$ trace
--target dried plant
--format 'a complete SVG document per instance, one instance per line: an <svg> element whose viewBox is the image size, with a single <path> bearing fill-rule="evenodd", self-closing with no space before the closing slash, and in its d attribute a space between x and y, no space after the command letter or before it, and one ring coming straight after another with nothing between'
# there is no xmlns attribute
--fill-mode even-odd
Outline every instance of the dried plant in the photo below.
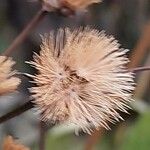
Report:
<svg viewBox="0 0 150 150"><path fill-rule="evenodd" d="M77 1L73 0L62 0L64 4L66 4L67 5L68 3L68 7L69 6L74 9L84 9L88 7L88 6L92 4L101 2L101 0L75 0Z"/></svg>
<svg viewBox="0 0 150 150"><path fill-rule="evenodd" d="M104 32L100 32L86 27L84 30L79 29L72 32L68 29L64 30L60 29L55 37L52 31L49 36L47 35L42 38L43 44L42 42L40 55L36 54L34 56L34 61L29 63L38 70L38 75L32 76L37 86L31 88L31 92L33 93L32 97L35 98L34 102L40 113L43 121L51 121L52 123L61 122L67 122L68 124L74 124L78 128L82 129L85 132L90 133L93 127L97 129L101 126L107 129L109 129L107 122L113 123L122 119L118 111L127 112L126 110L131 99L131 92L134 88L133 76L132 73L126 70L125 65L129 62L125 55L127 50L119 48L118 42L111 36L106 36Z"/></svg>
<svg viewBox="0 0 150 150"><path fill-rule="evenodd" d="M62 7L68 8L72 10L78 10L85 9L90 5L92 4L101 2L101 0L42 0L43 2L43 6L45 10L50 11L54 10L55 9L60 9Z"/></svg>
<svg viewBox="0 0 150 150"><path fill-rule="evenodd" d="M13 76L16 74L16 71L12 71L12 67L15 63L12 59L5 56L0 56L0 95L1 95L11 92L15 91L20 83L21 82L19 78Z"/></svg>
<svg viewBox="0 0 150 150"><path fill-rule="evenodd" d="M3 150L28 150L30 149L26 147L21 144L19 144L16 142L14 140L11 136L9 136L5 138L3 144Z"/></svg>

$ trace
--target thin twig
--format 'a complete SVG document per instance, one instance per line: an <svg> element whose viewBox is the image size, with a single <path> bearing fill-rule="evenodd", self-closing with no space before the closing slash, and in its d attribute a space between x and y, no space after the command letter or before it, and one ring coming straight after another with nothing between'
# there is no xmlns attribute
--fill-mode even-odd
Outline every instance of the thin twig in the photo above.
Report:
<svg viewBox="0 0 150 150"><path fill-rule="evenodd" d="M16 48L22 44L22 43L26 38L38 24L44 17L47 13L47 12L42 9L41 10L37 12L37 13L33 19L31 21L25 28L16 38L8 48L4 51L2 55L4 55L9 56L15 49L16 51Z"/></svg>
<svg viewBox="0 0 150 150"><path fill-rule="evenodd" d="M46 124L42 121L40 121L40 133L39 146L39 150L45 150L46 149L45 147L46 145L45 146L46 142L45 144L46 140L46 130L47 132Z"/></svg>
<svg viewBox="0 0 150 150"><path fill-rule="evenodd" d="M1 117L0 118L0 124L13 118L23 113L32 108L33 108L33 103L30 101L27 102L21 106L13 110L5 115Z"/></svg>
<svg viewBox="0 0 150 150"><path fill-rule="evenodd" d="M142 72L138 77L136 88L134 91L134 98L137 99L137 98L141 100L143 100L143 96L145 95L145 91L149 90L150 76L150 72ZM150 55L149 55L145 63L145 66L149 66L150 64Z"/></svg>
<svg viewBox="0 0 150 150"><path fill-rule="evenodd" d="M147 67L139 67L131 69L128 70L135 73L139 72L144 71L149 71L150 70L150 66L145 66Z"/></svg>

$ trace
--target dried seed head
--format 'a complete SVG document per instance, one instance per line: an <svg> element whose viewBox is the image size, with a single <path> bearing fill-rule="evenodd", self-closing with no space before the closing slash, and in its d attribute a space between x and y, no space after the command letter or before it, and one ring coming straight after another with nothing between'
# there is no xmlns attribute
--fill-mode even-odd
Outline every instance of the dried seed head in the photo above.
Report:
<svg viewBox="0 0 150 150"><path fill-rule="evenodd" d="M3 150L29 150L29 148L27 148L24 146L15 142L11 136L9 136L5 138L3 144Z"/></svg>
<svg viewBox="0 0 150 150"><path fill-rule="evenodd" d="M84 9L88 7L88 6L92 4L101 2L101 0L62 0L62 3L67 6L69 7L69 6L75 10L78 9Z"/></svg>
<svg viewBox="0 0 150 150"><path fill-rule="evenodd" d="M54 123L59 122L66 122L69 124L74 124L76 127L81 129L85 132L90 133L93 127L97 129L101 126L109 129L107 122L113 123L122 119L118 111L127 112L128 103L131 99L131 92L134 88L133 76L132 73L128 72L125 67L128 61L125 55L127 50L119 48L118 42L111 36L106 36L104 32L100 32L86 27L84 30L79 29L72 32L68 29L64 30L60 29L55 37L52 31L49 36L43 36L40 55L34 54L34 61L29 63L38 70L38 75L32 76L37 86L31 88L32 97L35 98L34 102L42 116L42 121L50 121Z"/></svg>
<svg viewBox="0 0 150 150"><path fill-rule="evenodd" d="M55 10L56 9L67 8L71 10L75 10L74 11L79 9L79 10L83 9L82 10L87 8L88 6L92 4L101 2L101 0L43 0L43 6L44 10L49 11Z"/></svg>
<svg viewBox="0 0 150 150"><path fill-rule="evenodd" d="M49 11L50 11L60 8L60 4L59 0L42 0L44 10Z"/></svg>
<svg viewBox="0 0 150 150"><path fill-rule="evenodd" d="M15 63L12 59L5 56L0 56L0 95L1 95L11 92L15 91L20 83L21 82L19 78L13 76L16 74L16 71L12 71L12 67Z"/></svg>

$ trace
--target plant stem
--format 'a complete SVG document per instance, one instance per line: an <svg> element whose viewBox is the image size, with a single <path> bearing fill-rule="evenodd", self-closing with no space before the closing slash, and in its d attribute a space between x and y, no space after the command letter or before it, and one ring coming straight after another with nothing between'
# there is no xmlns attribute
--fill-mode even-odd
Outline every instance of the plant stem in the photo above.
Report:
<svg viewBox="0 0 150 150"><path fill-rule="evenodd" d="M135 73L139 72L144 71L149 71L150 70L150 66L145 66L147 67L139 67L131 69L128 70Z"/></svg>
<svg viewBox="0 0 150 150"><path fill-rule="evenodd" d="M42 121L40 121L40 133L39 146L39 150L45 150L46 134L47 128L46 129L46 124Z"/></svg>
<svg viewBox="0 0 150 150"><path fill-rule="evenodd" d="M132 53L130 59L130 63L128 64L128 68L134 68L138 66L141 62L148 51L150 46L150 22L148 22L147 25L146 24L143 30L143 32L137 43L137 44Z"/></svg>
<svg viewBox="0 0 150 150"><path fill-rule="evenodd" d="M32 108L33 108L33 103L30 101L27 102L21 106L13 110L5 115L1 117L0 118L0 124L13 118L23 113Z"/></svg>
<svg viewBox="0 0 150 150"><path fill-rule="evenodd" d="M9 56L16 48L22 44L22 43L26 38L38 24L44 17L47 13L47 12L42 9L41 10L37 12L37 13L33 19L31 21L25 28L16 38L8 48L4 51L2 55L4 55Z"/></svg>
<svg viewBox="0 0 150 150"><path fill-rule="evenodd" d="M94 130L92 134L93 135L88 136L86 141L84 150L92 150L94 146L98 141L98 139L99 141L104 133L105 129L100 128L99 130Z"/></svg>

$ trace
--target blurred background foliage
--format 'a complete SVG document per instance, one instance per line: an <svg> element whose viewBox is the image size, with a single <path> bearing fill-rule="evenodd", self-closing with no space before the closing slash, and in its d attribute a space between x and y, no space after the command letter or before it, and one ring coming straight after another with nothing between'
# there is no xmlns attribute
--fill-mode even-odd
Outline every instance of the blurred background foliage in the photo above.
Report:
<svg viewBox="0 0 150 150"><path fill-rule="evenodd" d="M17 63L15 67L21 72L32 73L36 71L23 62L32 59L33 51L39 52L40 36L38 35L66 26L72 28L89 25L100 30L105 30L107 34L111 34L115 36L124 48L130 49L128 55L136 59L137 56L136 49L138 49L138 43L146 26L150 30L150 0L103 0L102 4L91 6L88 12L84 13L78 12L76 16L68 18L63 17L53 13L46 16L25 41L13 54L13 56ZM149 107L150 101L150 72L144 72L142 73L138 73L135 79L137 83L137 87L133 96L135 100L132 104L133 109L130 113L130 115L122 114L126 121L118 123L117 125L113 126L111 131L104 131L104 129L100 129L100 131L94 131L93 135L89 136L80 132L80 136L75 136L73 130L67 128L63 125L53 127L48 131L46 143L46 150L61 150L150 150L150 111ZM40 3L30 0L0 0L0 52L2 53L36 13L40 8ZM33 111L29 111L9 121L0 126L0 143L2 143L2 139L7 135L12 135L20 141L36 150L37 148L39 136L39 121ZM31 85L26 77L22 77L22 83L20 86L19 92L0 97L0 115L2 115L9 111L18 105L20 105L26 101L29 95L28 89ZM140 61L137 65L139 66L150 65L150 44L145 47L143 44L140 48L144 51ZM143 41L148 40L148 43L150 43L150 33L148 38Z"/></svg>

